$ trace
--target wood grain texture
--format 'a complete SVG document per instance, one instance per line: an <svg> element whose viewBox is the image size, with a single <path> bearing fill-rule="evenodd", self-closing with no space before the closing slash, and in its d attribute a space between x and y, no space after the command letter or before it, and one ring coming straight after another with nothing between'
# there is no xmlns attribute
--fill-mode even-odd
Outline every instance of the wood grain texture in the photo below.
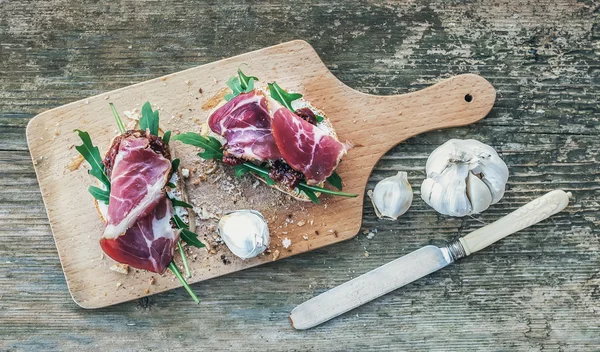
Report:
<svg viewBox="0 0 600 352"><path fill-rule="evenodd" d="M343 84L330 73L309 44L304 41L293 41L205 65L88 98L47 111L33 118L28 124L26 136L55 241L70 293L77 304L84 308L98 308L158 293L182 285L171 280L171 275L157 275L143 270L124 278L118 273L107 269L114 261L102 254L98 241L105 225L97 215L92 195L81 196L95 180L88 175L88 166L75 168L74 161L82 159L72 146L81 144L74 130L81 129L89 133L104 156L116 134L114 119L109 111L108 100L119 106L139 111L145 100L151 100L162 114L162 129L177 132L198 131L213 111L205 106L221 99L224 83L242 64L248 73L259 77L262 82L277 82L290 90L298 92L325 112L341 140L354 144L337 170L344 181L345 192L363 195L371 171L381 156L395 145L415 135L429 130L460 126L475 122L487 115L495 101L496 91L484 78L471 74L455 76L420 91L394 96L375 96L356 91ZM234 179L234 168L197 158L197 149L174 142L182 168L187 168L193 175L186 180L187 195L199 216L205 211L216 215L197 220L195 227L207 245L204 249L188 248L188 254L195 259L191 264L192 276L187 282L194 283L309 251L352 238L358 234L362 220L362 197L321 197L321 203L299 202L264 185L251 186L246 182ZM272 241L266 254L247 260L239 260L223 245L217 243L216 225L220 214L239 209L253 209L261 212L268 221ZM87 200L88 204L76 204L69 201L76 198ZM193 119L167 118L182 115L182 110ZM292 241L288 249L282 246L283 238ZM114 290L124 284L130 290ZM208 168L215 169L212 173L202 172ZM469 94L471 101L464 99Z"/></svg>
<svg viewBox="0 0 600 352"><path fill-rule="evenodd" d="M600 343L600 218L600 148L599 141L600 19L597 4L590 1L496 1L435 3L418 0L411 2L347 2L337 4L306 2L238 2L145 1L81 2L53 0L45 2L0 0L0 180L0 350L18 351L99 349L126 351L174 349L338 351L357 350L450 351L595 351ZM180 289L97 311L86 311L75 305L69 296L26 144L25 127L30 118L51 108L142 81L293 39L305 39L314 47L332 73L349 86L366 93L389 95L417 91L452 75L471 72L487 78L498 91L497 102L488 117L468 127L426 133L410 139L393 148L376 165L367 187L399 171L407 171L414 190L419 190L428 153L449 138L474 138L496 147L511 169L506 197L481 215L459 219L439 216L416 195L412 208L397 222L378 221L369 202L365 202L362 228L379 230L370 241L363 233L354 239L291 258L193 285L203 303L198 307L191 304L186 292ZM565 211L458 263L307 332L295 332L286 319L293 307L311 297L431 242L444 241L463 235L497 219L555 187L573 191L574 198Z"/></svg>

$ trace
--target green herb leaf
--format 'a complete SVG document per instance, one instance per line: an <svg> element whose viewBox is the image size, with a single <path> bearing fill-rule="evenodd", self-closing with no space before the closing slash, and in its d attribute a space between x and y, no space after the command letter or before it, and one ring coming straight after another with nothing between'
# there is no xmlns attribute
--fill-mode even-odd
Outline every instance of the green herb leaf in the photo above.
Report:
<svg viewBox="0 0 600 352"><path fill-rule="evenodd" d="M168 144L170 140L171 135L171 131L169 130L167 131L166 131L163 135L162 139L165 144Z"/></svg>
<svg viewBox="0 0 600 352"><path fill-rule="evenodd" d="M316 121L318 123L322 122L324 119L324 117L320 115L315 115Z"/></svg>
<svg viewBox="0 0 600 352"><path fill-rule="evenodd" d="M250 171L244 164L240 164L242 165L236 165L234 168L235 172L235 176L238 178L241 178L242 176Z"/></svg>
<svg viewBox="0 0 600 352"><path fill-rule="evenodd" d="M267 168L255 165L251 163L245 163L242 165L251 171L249 172L252 172L260 176L265 180L268 185L275 185L276 183L269 175L269 171Z"/></svg>
<svg viewBox="0 0 600 352"><path fill-rule="evenodd" d="M206 246L198 239L198 235L195 233L187 229L182 229L180 236L182 240L186 242L187 244L198 248L202 248Z"/></svg>
<svg viewBox="0 0 600 352"><path fill-rule="evenodd" d="M125 133L126 131L125 127L115 107L113 103L109 103L110 106L114 117L116 121L120 133Z"/></svg>
<svg viewBox="0 0 600 352"><path fill-rule="evenodd" d="M291 105L292 101L302 98L302 94L296 93L289 93L284 90L275 82L268 84L270 95L274 99L293 112L294 110Z"/></svg>
<svg viewBox="0 0 600 352"><path fill-rule="evenodd" d="M238 68L238 76L231 76L227 82L227 86L232 90L232 93L225 95L224 100L228 101L242 93L251 92L254 88L254 82L259 80L258 78L251 76L247 76Z"/></svg>
<svg viewBox="0 0 600 352"><path fill-rule="evenodd" d="M225 100L228 101L237 96L241 93L243 89L239 78L235 76L232 76L226 83L228 87L232 90L232 93L225 95Z"/></svg>
<svg viewBox="0 0 600 352"><path fill-rule="evenodd" d="M177 199L172 198L171 200L173 205L173 206L177 206L185 208L193 208L193 206L187 203Z"/></svg>
<svg viewBox="0 0 600 352"><path fill-rule="evenodd" d="M105 203L105 204L109 204L110 193L107 191L94 186L90 186L89 185L88 190L93 197L99 201L101 201Z"/></svg>
<svg viewBox="0 0 600 352"><path fill-rule="evenodd" d="M204 159L211 159L222 160L223 156L221 143L215 138L210 136L209 137L205 137L193 132L188 132L186 133L177 135L171 138L174 140L178 140L185 144L192 145L204 149L203 152L197 154Z"/></svg>
<svg viewBox="0 0 600 352"><path fill-rule="evenodd" d="M182 284L188 293L192 298L196 304L199 304L200 302L198 298L189 285L183 276L182 276L174 262L173 261L169 264L169 268L175 275Z"/></svg>
<svg viewBox="0 0 600 352"><path fill-rule="evenodd" d="M181 243L183 241L179 240L177 243L178 249L183 262L186 273L186 276L187 278L191 278L191 273L190 271L188 262L187 257L185 254L185 252Z"/></svg>
<svg viewBox="0 0 600 352"><path fill-rule="evenodd" d="M106 175L104 166L102 163L102 161L98 147L94 146L88 133L78 130L73 130L77 132L83 143L82 145L75 147L78 152L83 156L86 161L90 164L91 168L88 172L102 182L110 193L110 181Z"/></svg>
<svg viewBox="0 0 600 352"><path fill-rule="evenodd" d="M177 215L175 213L172 218L172 222L173 221L177 228L182 229L188 229L188 225Z"/></svg>
<svg viewBox="0 0 600 352"><path fill-rule="evenodd" d="M341 191L343 186L343 183L341 177L334 171L331 176L327 178L327 180L332 186Z"/></svg>
<svg viewBox="0 0 600 352"><path fill-rule="evenodd" d="M302 182L297 186L301 191L310 190L314 192L318 192L326 194L348 197L356 197L359 195L355 194L347 193L343 192L335 191L320 187L316 186L310 186L303 182Z"/></svg>
<svg viewBox="0 0 600 352"><path fill-rule="evenodd" d="M319 204L319 200L316 194L312 190L308 189L302 189L302 190L308 197L313 203L318 204Z"/></svg>
<svg viewBox="0 0 600 352"><path fill-rule="evenodd" d="M146 102L142 107L141 113L141 117L139 120L140 129L145 130L149 129L152 135L158 136L159 124L159 114L158 110L153 111L150 103Z"/></svg>
<svg viewBox="0 0 600 352"><path fill-rule="evenodd" d="M176 185L170 182L166 184L168 185L167 186L172 189L176 189L177 187Z"/></svg>
<svg viewBox="0 0 600 352"><path fill-rule="evenodd" d="M238 75L240 83L242 90L242 92L249 92L253 90L254 88L254 81L258 81L258 78L253 76L247 76L240 70L242 69L238 69Z"/></svg>
<svg viewBox="0 0 600 352"><path fill-rule="evenodd" d="M177 170L180 164L180 159L176 158L172 160L172 170Z"/></svg>

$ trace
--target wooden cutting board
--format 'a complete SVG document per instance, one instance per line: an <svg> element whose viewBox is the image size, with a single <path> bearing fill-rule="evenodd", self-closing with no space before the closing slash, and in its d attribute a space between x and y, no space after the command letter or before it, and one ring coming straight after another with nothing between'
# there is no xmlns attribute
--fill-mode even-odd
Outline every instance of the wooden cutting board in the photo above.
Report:
<svg viewBox="0 0 600 352"><path fill-rule="evenodd" d="M179 287L179 283L170 272L161 275L133 269L127 276L110 270L114 262L102 254L98 242L104 225L97 215L92 198L86 188L96 181L87 173L88 165L84 162L77 168L77 153L73 146L81 144L73 129L79 129L89 132L94 142L104 154L117 130L108 102L114 103L127 124L133 121L124 116L135 116L147 100L160 110L161 129L177 132L197 131L225 91L227 79L240 67L248 74L259 77L260 85L275 81L286 89L302 93L307 100L325 112L333 124L341 141L351 141L355 146L344 158L337 171L344 181L344 191L359 194L357 198L321 197L321 204L299 202L258 182L249 175L236 180L232 168L198 159L195 148L173 141L183 168L191 171L186 183L189 199L199 214L196 218L196 231L209 246L205 249L187 249L193 276L188 281L193 283L305 252L352 238L359 232L362 218L363 197L368 177L379 158L391 148L406 139L426 131L470 124L487 116L495 101L495 90L488 81L476 75L468 74L452 77L421 91L395 96L378 96L361 93L343 84L329 71L309 44L303 41L293 41L176 73L92 97L44 112L31 120L27 128L27 139L59 255L71 295L77 304L85 308L99 308ZM219 214L236 209L254 209L263 213L268 221L271 234L270 253L244 262L233 256L224 245L218 243L215 227ZM291 240L291 247L283 249L282 242L286 238Z"/></svg>

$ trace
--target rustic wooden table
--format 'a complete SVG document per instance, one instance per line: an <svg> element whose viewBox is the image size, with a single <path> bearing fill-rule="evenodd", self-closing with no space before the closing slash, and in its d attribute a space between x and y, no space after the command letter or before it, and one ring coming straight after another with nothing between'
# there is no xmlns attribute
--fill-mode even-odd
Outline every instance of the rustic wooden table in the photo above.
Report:
<svg viewBox="0 0 600 352"><path fill-rule="evenodd" d="M322 351L372 349L383 350L598 351L600 344L600 141L599 104L600 88L600 6L595 1L490 1L436 5L426 1L329 4L307 1L258 3L169 1L0 1L0 318L0 350L16 351L69 350L273 350ZM194 285L203 303L195 307L182 289L91 312L80 308L69 297L24 137L27 120L42 111L102 92L292 39L304 39L311 43L334 74L353 88L376 94L398 94L422 88L450 75L472 71L485 77L498 89L497 103L487 118L472 126L428 133L399 144L378 163L369 185L402 169L417 192L423 179L425 159L434 148L450 138L474 138L495 146L509 165L511 175L504 199L480 216L459 219L439 216L417 196L410 211L397 222L377 221L370 204L366 203L363 227L377 233L371 240L361 233L355 239L314 252ZM433 241L448 240L493 221L535 197L558 187L573 192L574 198L566 211L456 264L310 331L294 331L287 320L292 307L323 291Z"/></svg>

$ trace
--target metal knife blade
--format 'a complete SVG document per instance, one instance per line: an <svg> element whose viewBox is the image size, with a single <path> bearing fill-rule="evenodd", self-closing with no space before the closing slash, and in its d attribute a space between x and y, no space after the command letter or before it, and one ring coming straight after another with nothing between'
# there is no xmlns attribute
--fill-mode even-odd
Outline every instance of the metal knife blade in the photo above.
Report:
<svg viewBox="0 0 600 352"><path fill-rule="evenodd" d="M568 205L571 194L560 190L554 190L528 203L502 218L467 235L449 243L445 247L427 246L393 261L332 289L298 306L291 312L290 319L293 326L297 329L307 329L313 327L407 284L440 269L457 260L483 249L507 236L539 222L561 211Z"/></svg>
<svg viewBox="0 0 600 352"><path fill-rule="evenodd" d="M320 324L332 318L397 289L444 267L453 262L452 256L447 248L440 248L432 245L428 245L351 280L303 303L292 310L290 317L293 326L297 329L307 329Z"/></svg>

